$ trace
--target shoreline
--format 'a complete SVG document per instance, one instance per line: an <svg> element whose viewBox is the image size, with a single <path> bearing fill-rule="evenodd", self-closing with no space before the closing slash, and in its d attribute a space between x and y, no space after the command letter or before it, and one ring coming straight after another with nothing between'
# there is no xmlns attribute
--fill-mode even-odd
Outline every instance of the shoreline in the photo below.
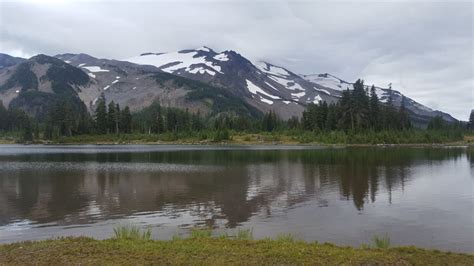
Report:
<svg viewBox="0 0 474 266"><path fill-rule="evenodd" d="M88 142L66 142L44 141L25 142L5 141L0 141L0 145L26 145L30 146L43 145L49 146L60 145L98 145L96 146L105 145L171 145L194 146L272 146L293 146L312 147L335 148L348 148L352 147L371 148L379 147L382 148L395 148L399 147L416 148L430 147L437 148L445 147L454 148L467 148L474 147L474 143L470 142L458 142L436 143L407 143L385 144L382 143L378 144L365 143L357 144L347 144L335 143L331 144L325 143L305 143L283 142L235 142L231 141L225 142L198 142L176 141L155 141L151 142L147 141L130 141L124 142L110 141Z"/></svg>
<svg viewBox="0 0 474 266"><path fill-rule="evenodd" d="M225 236L221 237L198 236L184 239L180 238L169 240L115 239L97 240L85 237L70 237L52 240L32 241L20 242L0 245L0 264L71 264L127 264L131 265L155 263L162 264L277 264L352 264L356 265L383 264L412 265L412 264L441 265L455 264L460 265L474 265L474 255L467 253L458 253L424 249L411 246L401 247L371 247L367 245L358 248L339 246L328 243L321 244L301 241L288 237L273 239L254 240L248 239L232 239Z"/></svg>
<svg viewBox="0 0 474 266"><path fill-rule="evenodd" d="M465 136L464 140L450 142L436 143L329 143L307 142L301 142L289 139L289 136L280 136L284 139L276 140L246 140L246 135L234 137L230 140L221 141L203 140L198 140L191 138L186 138L175 140L155 140L151 141L142 139L116 139L122 136L96 135L84 135L88 139L66 138L58 140L45 140L41 139L30 142L19 142L11 138L0 138L0 145L12 144L27 145L184 145L207 146L237 146L241 145L248 146L257 146L261 145L270 146L284 146L327 147L470 147L474 146L474 136ZM253 137L258 139L261 135L253 135Z"/></svg>

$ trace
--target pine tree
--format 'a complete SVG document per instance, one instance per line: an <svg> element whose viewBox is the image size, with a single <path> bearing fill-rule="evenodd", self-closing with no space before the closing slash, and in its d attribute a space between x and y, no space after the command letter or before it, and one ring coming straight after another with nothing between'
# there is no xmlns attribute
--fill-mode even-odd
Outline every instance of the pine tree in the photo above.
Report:
<svg viewBox="0 0 474 266"><path fill-rule="evenodd" d="M377 96L376 90L374 85L373 84L370 90L370 100L369 113L371 128L375 130L379 129L380 127L379 122L380 124L380 116L379 111L380 113L378 94Z"/></svg>
<svg viewBox="0 0 474 266"><path fill-rule="evenodd" d="M107 132L108 124L107 119L107 115L106 100L104 94L102 93L97 102L97 106L95 112L95 117L94 115L96 128L98 134L106 134Z"/></svg>
<svg viewBox="0 0 474 266"><path fill-rule="evenodd" d="M114 121L115 127L115 134L119 134L120 132L120 123L121 117L120 119L121 113L121 112L119 104L117 103L115 107L115 117Z"/></svg>
<svg viewBox="0 0 474 266"><path fill-rule="evenodd" d="M470 130L474 130L474 109L472 110L471 111L469 118L468 127Z"/></svg>
<svg viewBox="0 0 474 266"><path fill-rule="evenodd" d="M4 106L2 101L0 99L0 130L7 130L8 116L8 112L6 108Z"/></svg>
<svg viewBox="0 0 474 266"><path fill-rule="evenodd" d="M108 104L107 121L107 132L109 133L113 133L115 132L116 118L116 114L117 114L116 110L116 106L113 100Z"/></svg>
<svg viewBox="0 0 474 266"><path fill-rule="evenodd" d="M446 126L445 122L441 116L439 115L438 115L431 119L427 127L430 130L441 130L446 128Z"/></svg>
<svg viewBox="0 0 474 266"><path fill-rule="evenodd" d="M354 89L352 92L352 113L351 117L352 123L352 128L358 130L367 128L369 122L368 118L369 106L369 102L368 97L364 88L364 84L363 80L358 79L354 84Z"/></svg>
<svg viewBox="0 0 474 266"><path fill-rule="evenodd" d="M335 130L337 125L337 119L336 114L337 110L336 109L336 105L332 104L331 104L328 106L328 110L325 123L325 128L328 130Z"/></svg>
<svg viewBox="0 0 474 266"><path fill-rule="evenodd" d="M391 83L389 84L388 93L387 91L388 97L387 102L384 108L384 128L389 130L392 129L396 129L398 124L398 117L396 113L396 110L393 104L393 92L391 88Z"/></svg>
<svg viewBox="0 0 474 266"><path fill-rule="evenodd" d="M399 117L400 129L405 130L405 129L409 129L411 128L411 124L410 119L405 106L405 98L403 95L402 98L401 104L399 109L399 113L398 115Z"/></svg>
<svg viewBox="0 0 474 266"><path fill-rule="evenodd" d="M347 90L343 91L341 99L339 103L340 107L340 115L338 128L346 130L350 129L354 129L352 100L351 99L351 93L348 88Z"/></svg>
<svg viewBox="0 0 474 266"><path fill-rule="evenodd" d="M202 122L200 111L198 109L197 113L192 115L192 117L191 126L192 130L196 131L200 131L202 130L204 126Z"/></svg>
<svg viewBox="0 0 474 266"><path fill-rule="evenodd" d="M121 111L120 120L120 128L121 132L126 133L131 133L132 120L132 116L130 112L130 110L128 106L127 106Z"/></svg>

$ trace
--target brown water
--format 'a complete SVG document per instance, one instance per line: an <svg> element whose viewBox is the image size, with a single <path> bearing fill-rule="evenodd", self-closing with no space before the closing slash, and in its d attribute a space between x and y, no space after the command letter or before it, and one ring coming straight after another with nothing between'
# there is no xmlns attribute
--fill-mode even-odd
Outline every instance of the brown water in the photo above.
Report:
<svg viewBox="0 0 474 266"><path fill-rule="evenodd" d="M230 232L239 228L252 228L255 238L274 237L280 233L290 233L299 239L356 246L369 243L374 235L389 235L394 245L411 245L457 251L474 252L474 184L472 172L474 168L474 150L465 148L319 148L300 146L179 146L175 145L85 146L40 146L0 145L0 242L40 239L69 235L85 235L100 238L112 237L114 225L132 224L152 228L154 239L169 239L174 234L187 234L190 228L198 226L211 226L218 232L224 230Z"/></svg>

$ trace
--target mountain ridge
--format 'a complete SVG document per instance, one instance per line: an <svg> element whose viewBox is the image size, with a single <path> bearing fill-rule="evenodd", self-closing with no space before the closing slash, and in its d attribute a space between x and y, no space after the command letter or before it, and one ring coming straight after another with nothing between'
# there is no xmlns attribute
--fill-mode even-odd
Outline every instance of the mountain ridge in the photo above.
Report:
<svg viewBox="0 0 474 266"><path fill-rule="evenodd" d="M329 73L301 75L297 74L286 68L263 61L252 62L237 52L230 50L217 52L208 47L204 46L196 49L186 49L175 52L164 53L147 52L125 60L101 59L83 53L75 54L69 53L53 56L83 72L90 78L90 85L78 90L78 95L90 111L94 110L94 105L101 93L106 93L106 98L122 105L129 105L132 110L139 110L149 105L154 101L158 101L165 106L186 108L192 111L215 112L215 99L204 98L191 103L188 96L189 88L180 87L180 82L170 81L173 77L157 82L154 76L158 73L164 73L198 82L203 86L211 86L207 89L220 91L234 100L238 98L247 104L263 113L273 111L284 120L296 116L300 116L308 104L324 101L330 103L339 101L344 89L351 88L352 84ZM380 100L385 103L390 95L395 106L400 106L403 97L407 101L407 108L416 123L425 124L436 115L441 115L446 121L453 122L457 120L448 114L425 106L403 95L399 91L376 87ZM0 69L0 86L4 85L1 77L16 66ZM247 108L247 113L256 113Z"/></svg>

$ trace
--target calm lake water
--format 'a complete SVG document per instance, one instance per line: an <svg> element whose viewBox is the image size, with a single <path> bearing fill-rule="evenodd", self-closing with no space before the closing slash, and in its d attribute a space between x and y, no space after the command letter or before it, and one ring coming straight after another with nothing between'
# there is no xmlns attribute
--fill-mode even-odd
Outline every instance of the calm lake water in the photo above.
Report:
<svg viewBox="0 0 474 266"><path fill-rule="evenodd" d="M323 148L303 146L188 146L166 145L40 146L0 145L0 242L40 239L69 235L84 235L107 239L113 235L113 226L131 224L152 228L155 239L169 239L174 233L186 235L191 227L208 226L230 232L239 228L253 228L254 238L273 237L281 233L290 233L301 239L355 246L369 243L374 235L389 235L394 245L411 245L455 251L474 252L474 149L464 148Z"/></svg>

